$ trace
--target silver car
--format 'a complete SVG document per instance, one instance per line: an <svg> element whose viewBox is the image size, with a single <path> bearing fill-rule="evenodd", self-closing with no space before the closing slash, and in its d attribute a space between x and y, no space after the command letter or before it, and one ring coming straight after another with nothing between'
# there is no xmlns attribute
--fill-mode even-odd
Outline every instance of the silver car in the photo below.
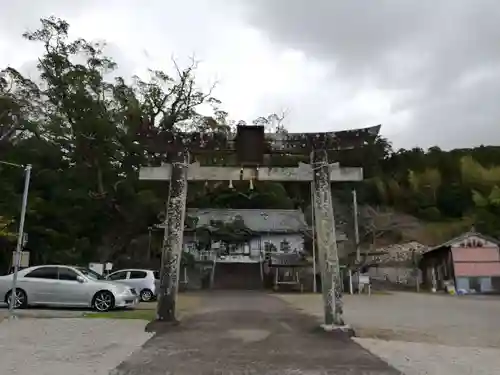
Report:
<svg viewBox="0 0 500 375"><path fill-rule="evenodd" d="M46 265L26 268L18 272L18 281L16 285L16 291L15 308L23 308L29 305L65 306L80 307L91 307L98 311L107 311L116 307L129 307L138 304L138 297L136 291L123 285L104 280L100 275L89 269L82 267L55 265ZM0 296L3 296L6 303L10 303L13 273L9 275L0 277Z"/></svg>
<svg viewBox="0 0 500 375"><path fill-rule="evenodd" d="M143 269L123 269L110 274L107 277L108 280L126 285L135 289L139 294L141 301L146 302L152 301L157 296L157 292L159 289L159 273L155 271Z"/></svg>

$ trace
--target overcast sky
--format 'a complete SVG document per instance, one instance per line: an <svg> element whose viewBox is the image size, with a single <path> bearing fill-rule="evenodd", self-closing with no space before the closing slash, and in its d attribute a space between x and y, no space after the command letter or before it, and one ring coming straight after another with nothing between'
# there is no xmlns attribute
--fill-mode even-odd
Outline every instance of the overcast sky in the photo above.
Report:
<svg viewBox="0 0 500 375"><path fill-rule="evenodd" d="M109 53L119 62L121 75L143 74L146 67L170 69L172 55L183 61L194 54L201 63L199 75L201 86L219 82L215 95L221 100L233 119L251 120L265 114L287 110L287 128L292 131L317 131L338 130L382 124L382 132L397 147L428 147L436 144L443 148L464 147L500 143L500 0L216 0L150 0L141 2L133 0L15 0L0 0L0 66L10 65L28 71L40 51L20 37L24 30L37 28L40 18L54 15L70 22L73 35L91 39L106 39L109 43Z"/></svg>

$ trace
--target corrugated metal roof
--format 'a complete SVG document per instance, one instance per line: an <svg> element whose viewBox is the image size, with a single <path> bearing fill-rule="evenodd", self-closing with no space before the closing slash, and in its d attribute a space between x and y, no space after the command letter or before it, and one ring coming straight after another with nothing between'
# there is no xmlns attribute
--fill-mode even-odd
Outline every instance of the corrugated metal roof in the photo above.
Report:
<svg viewBox="0 0 500 375"><path fill-rule="evenodd" d="M500 241L492 237L490 237L474 231L468 231L470 232L466 232L459 236L451 239L448 241L441 244L428 249L425 253L426 254L439 249L450 246L457 242L463 241L472 236L478 237L490 242L500 245Z"/></svg>
<svg viewBox="0 0 500 375"><path fill-rule="evenodd" d="M307 229L308 227L305 221L304 215L301 210L282 210L260 209L187 209L187 215L198 218L197 226L209 225L211 220L216 220L226 222L234 221L236 217L240 216L248 228L255 232L270 232L274 233L281 232L300 232Z"/></svg>

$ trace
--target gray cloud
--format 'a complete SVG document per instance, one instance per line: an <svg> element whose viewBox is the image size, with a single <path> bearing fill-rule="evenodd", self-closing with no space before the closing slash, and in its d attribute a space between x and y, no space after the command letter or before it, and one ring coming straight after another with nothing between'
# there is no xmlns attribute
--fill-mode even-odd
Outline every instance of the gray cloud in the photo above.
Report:
<svg viewBox="0 0 500 375"><path fill-rule="evenodd" d="M45 0L41 1L21 0L12 1L8 0L0 0L0 6L2 10L0 17L0 31L4 37L8 35L10 36L19 37L24 31L38 27L40 18L52 16L53 15L65 19L78 16L87 9L98 3L97 0L75 0L71 1L57 0Z"/></svg>
<svg viewBox="0 0 500 375"><path fill-rule="evenodd" d="M222 80L228 74L238 81L239 64L248 64L248 75L262 80L263 88L253 87L252 95L244 96L249 84L248 79L231 86L226 96L242 98L232 102L236 110L248 107L263 114L285 108L290 110L287 122L292 131L339 129L365 126L384 123L383 131L398 147L429 146L437 144L445 148L499 143L500 93L500 4L497 0L347 0L191 0L168 7L162 1L154 1L146 7L125 1L73 0L15 1L0 0L0 62L9 63L31 73L34 67L32 61L39 53L31 43L22 43L20 36L23 31L39 27L39 18L54 15L79 24L78 33L87 38L111 38L107 52L115 58L120 68L117 74L129 75L141 64L151 65L153 61L169 62L170 53L182 58L194 54L202 58L216 54L228 55L227 59L217 58L214 71L220 72ZM307 69L314 70L317 65L322 77L313 82L305 81L309 75L305 73L300 77L291 69L290 80L298 83L297 89L268 91L265 86L268 82L262 75L268 60L252 59L252 53L243 62L231 56L232 51L242 50L238 38L225 38L228 33L235 35L249 25L257 29L270 41L265 47L278 55L288 48L302 51L307 57ZM126 43L112 30L130 25L138 29ZM101 23L110 14L106 27L98 28L89 21L96 12ZM151 58L139 58L137 45L143 46ZM258 45L247 46L258 54Z"/></svg>
<svg viewBox="0 0 500 375"><path fill-rule="evenodd" d="M442 0L438 1L384 0L373 1L357 0L342 1L326 0L240 0L245 7L245 21L266 32L273 42L300 50L331 65L331 78L325 84L334 87L338 81L354 86L368 83L381 90L405 90L405 96L394 100L392 110L410 113L409 122L403 131L392 131L396 145L411 147L415 145L427 146L438 144L442 147L464 147L482 144L498 144L500 140L500 107L497 103L500 96L500 3L496 0Z"/></svg>

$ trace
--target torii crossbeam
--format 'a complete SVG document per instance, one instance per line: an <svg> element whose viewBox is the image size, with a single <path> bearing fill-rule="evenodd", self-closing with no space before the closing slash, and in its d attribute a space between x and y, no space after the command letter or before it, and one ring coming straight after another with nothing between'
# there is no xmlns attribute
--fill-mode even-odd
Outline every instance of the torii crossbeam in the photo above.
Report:
<svg viewBox="0 0 500 375"><path fill-rule="evenodd" d="M176 321L176 303L178 288L177 274L179 270L183 241L184 219L188 185L188 181L222 181L253 180L287 182L312 182L318 251L321 273L325 318L324 323L327 327L344 325L338 254L330 182L335 181L359 181L363 179L362 168L345 168L336 163L328 163L340 151L359 147L378 135L380 125L372 127L338 132L265 134L262 126L238 126L236 134L206 133L179 133L167 132L156 135L151 141L152 150L169 153L170 163L155 167L143 167L140 171L140 180L170 181L170 186L164 242L162 252L162 267L160 288L158 302L157 319L161 321ZM300 163L295 167L274 167L266 156L275 154L308 156L310 164ZM233 160L233 165L219 166L200 164L195 158L206 153L236 156Z"/></svg>

